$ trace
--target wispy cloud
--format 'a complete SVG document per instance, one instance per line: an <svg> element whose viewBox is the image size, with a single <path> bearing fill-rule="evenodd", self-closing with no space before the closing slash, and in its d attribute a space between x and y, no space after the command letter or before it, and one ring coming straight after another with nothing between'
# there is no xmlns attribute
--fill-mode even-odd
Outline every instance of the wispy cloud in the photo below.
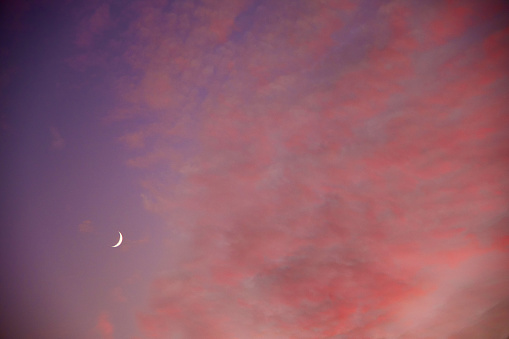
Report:
<svg viewBox="0 0 509 339"><path fill-rule="evenodd" d="M57 128L53 127L50 128L51 136L51 145L52 149L56 150L60 150L64 148L66 143L65 142L65 141L61 135Z"/></svg>
<svg viewBox="0 0 509 339"><path fill-rule="evenodd" d="M110 23L110 7L108 3L104 3L96 8L90 17L85 18L80 26L76 39L76 44L80 47L89 47L93 44L95 37L103 32L107 28Z"/></svg>
<svg viewBox="0 0 509 339"><path fill-rule="evenodd" d="M95 229L93 225L91 220L84 220L79 226L79 231L83 233L90 233L94 232Z"/></svg>
<svg viewBox="0 0 509 339"><path fill-rule="evenodd" d="M125 303L127 300L124 289L120 286L117 287L113 289L113 296L116 301L123 303Z"/></svg>
<svg viewBox="0 0 509 339"><path fill-rule="evenodd" d="M114 329L113 324L111 323L109 314L105 312L104 312L102 313L101 313L97 321L97 325L96 327L101 336L102 339L113 339Z"/></svg>

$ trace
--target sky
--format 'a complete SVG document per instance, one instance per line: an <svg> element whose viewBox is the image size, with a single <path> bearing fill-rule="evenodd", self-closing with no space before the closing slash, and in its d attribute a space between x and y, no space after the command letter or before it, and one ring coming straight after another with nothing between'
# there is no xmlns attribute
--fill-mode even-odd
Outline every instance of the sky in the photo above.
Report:
<svg viewBox="0 0 509 339"><path fill-rule="evenodd" d="M0 298L0 334L1 338L159 339L507 339L509 328L509 5L499 0L107 0L2 0L0 63ZM124 236L122 244L114 248L120 233Z"/></svg>

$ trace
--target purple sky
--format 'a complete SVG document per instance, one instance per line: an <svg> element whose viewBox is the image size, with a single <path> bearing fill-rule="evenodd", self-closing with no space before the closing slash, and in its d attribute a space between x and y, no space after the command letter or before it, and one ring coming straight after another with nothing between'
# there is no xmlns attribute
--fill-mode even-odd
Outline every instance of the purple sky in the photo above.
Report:
<svg viewBox="0 0 509 339"><path fill-rule="evenodd" d="M0 235L1 275L0 338L148 339L504 339L509 336L509 8L504 1L416 1L262 0L24 1L2 1L0 65L0 126L1 186ZM120 231L125 241L114 249Z"/></svg>

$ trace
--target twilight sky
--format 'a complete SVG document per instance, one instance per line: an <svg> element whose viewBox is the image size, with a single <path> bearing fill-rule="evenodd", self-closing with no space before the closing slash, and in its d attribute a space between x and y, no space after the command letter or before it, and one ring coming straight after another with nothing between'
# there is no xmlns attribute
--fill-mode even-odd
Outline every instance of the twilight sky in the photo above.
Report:
<svg viewBox="0 0 509 339"><path fill-rule="evenodd" d="M0 215L0 334L1 338L81 339L504 339L509 336L509 7L502 0L144 0L134 1L23 0L2 2L0 61L0 154L1 158ZM122 245L114 249L119 230L125 236Z"/></svg>

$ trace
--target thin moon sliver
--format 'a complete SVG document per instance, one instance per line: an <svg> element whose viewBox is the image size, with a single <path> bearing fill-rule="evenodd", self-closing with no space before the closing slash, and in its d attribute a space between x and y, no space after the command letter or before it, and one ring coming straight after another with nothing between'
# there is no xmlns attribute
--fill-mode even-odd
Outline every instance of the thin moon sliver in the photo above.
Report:
<svg viewBox="0 0 509 339"><path fill-rule="evenodd" d="M115 245L111 247L116 247L120 246L121 242L122 244L123 238L121 232L119 232L120 237L118 243Z"/></svg>

